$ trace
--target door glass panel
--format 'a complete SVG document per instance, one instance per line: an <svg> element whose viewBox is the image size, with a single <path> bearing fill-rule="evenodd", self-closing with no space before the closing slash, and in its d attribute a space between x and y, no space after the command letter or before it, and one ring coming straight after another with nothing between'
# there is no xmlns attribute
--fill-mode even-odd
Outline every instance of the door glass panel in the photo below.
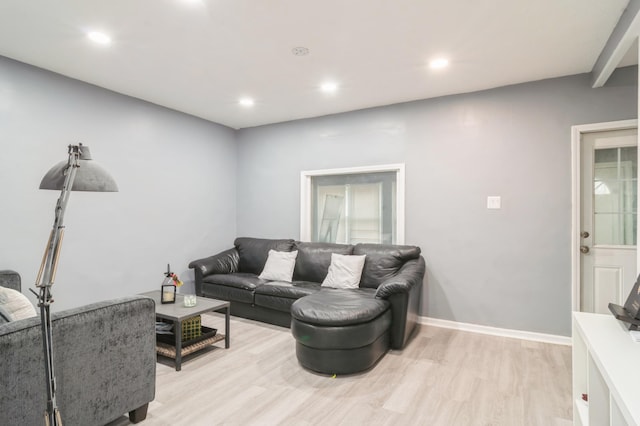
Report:
<svg viewBox="0 0 640 426"><path fill-rule="evenodd" d="M594 244L599 245L624 245L635 246L637 239L636 219L637 211L637 147L623 147L619 148L595 149L593 193L594 219Z"/></svg>

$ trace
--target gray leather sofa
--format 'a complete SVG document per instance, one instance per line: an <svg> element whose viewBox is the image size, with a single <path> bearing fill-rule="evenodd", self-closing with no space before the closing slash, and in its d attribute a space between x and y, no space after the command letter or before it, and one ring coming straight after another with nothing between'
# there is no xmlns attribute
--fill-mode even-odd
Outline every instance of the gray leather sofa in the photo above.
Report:
<svg viewBox="0 0 640 426"><path fill-rule="evenodd" d="M351 245L302 242L289 239L261 239L244 237L235 239L234 247L212 256L193 261L188 265L195 270L196 293L201 296L231 301L231 314L291 328L297 343L298 359L302 365L312 370L330 374L335 373L348 374L371 367L390 348L403 349L417 323L420 296L425 270L425 262L419 247L413 246L366 244ZM334 289L321 286L330 266L332 253L347 255L366 255L359 288L350 290ZM277 251L298 251L292 282L269 281L258 278L267 260L270 248Z"/></svg>
<svg viewBox="0 0 640 426"><path fill-rule="evenodd" d="M149 402L154 399L156 359L155 346L155 306L152 299L137 296L97 303L52 314L52 325L54 352L54 364L57 387L56 398L64 426L104 425L128 413L131 421L136 423L145 419ZM6 426L43 425L46 405L46 393L43 349L39 316L0 324L0 423ZM0 285L20 290L20 276L12 271L0 271Z"/></svg>

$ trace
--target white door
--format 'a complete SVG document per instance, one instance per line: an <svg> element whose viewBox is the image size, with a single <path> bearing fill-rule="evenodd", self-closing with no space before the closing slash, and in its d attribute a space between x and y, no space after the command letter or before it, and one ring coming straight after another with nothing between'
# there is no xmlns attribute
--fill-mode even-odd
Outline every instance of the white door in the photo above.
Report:
<svg viewBox="0 0 640 426"><path fill-rule="evenodd" d="M626 129L586 133L582 134L581 149L581 271L580 310L588 312L608 313L609 302L623 305L636 279L637 203L638 185L637 178L638 174L637 129Z"/></svg>

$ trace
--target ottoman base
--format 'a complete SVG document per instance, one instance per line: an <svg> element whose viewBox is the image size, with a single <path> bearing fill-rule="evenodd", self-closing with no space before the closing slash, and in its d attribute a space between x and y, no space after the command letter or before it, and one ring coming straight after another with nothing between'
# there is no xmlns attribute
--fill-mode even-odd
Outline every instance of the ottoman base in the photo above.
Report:
<svg viewBox="0 0 640 426"><path fill-rule="evenodd" d="M291 329L293 336L296 340L296 353L300 364L307 369L326 374L352 374L369 369L384 355L390 346L390 327L392 320L392 315L389 302L375 297L375 289L348 290L344 289L330 289L300 298L292 304L291 311L292 318Z"/></svg>
<svg viewBox="0 0 640 426"><path fill-rule="evenodd" d="M366 346L357 348L345 349L319 349L306 346L298 341L296 343L296 353L299 363L304 367L310 370L325 374L350 374L360 372L371 368L386 352L389 348L389 333L385 332L373 342Z"/></svg>

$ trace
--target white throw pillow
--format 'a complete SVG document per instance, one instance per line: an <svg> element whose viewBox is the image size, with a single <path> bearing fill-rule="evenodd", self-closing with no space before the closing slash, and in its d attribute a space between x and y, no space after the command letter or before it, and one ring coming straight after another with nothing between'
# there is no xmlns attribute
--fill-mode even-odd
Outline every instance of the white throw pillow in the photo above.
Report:
<svg viewBox="0 0 640 426"><path fill-rule="evenodd" d="M366 255L343 255L331 253L331 263L328 270L328 273L321 286L328 287L345 289L358 288L359 286Z"/></svg>
<svg viewBox="0 0 640 426"><path fill-rule="evenodd" d="M8 313L13 321L36 316L37 314L35 309L27 297L20 292L16 290L3 287L0 286L0 304L5 312Z"/></svg>
<svg viewBox="0 0 640 426"><path fill-rule="evenodd" d="M268 257L263 270L259 277L259 278L267 280L291 282L292 278L298 251L286 252L282 252L271 249L269 252Z"/></svg>

